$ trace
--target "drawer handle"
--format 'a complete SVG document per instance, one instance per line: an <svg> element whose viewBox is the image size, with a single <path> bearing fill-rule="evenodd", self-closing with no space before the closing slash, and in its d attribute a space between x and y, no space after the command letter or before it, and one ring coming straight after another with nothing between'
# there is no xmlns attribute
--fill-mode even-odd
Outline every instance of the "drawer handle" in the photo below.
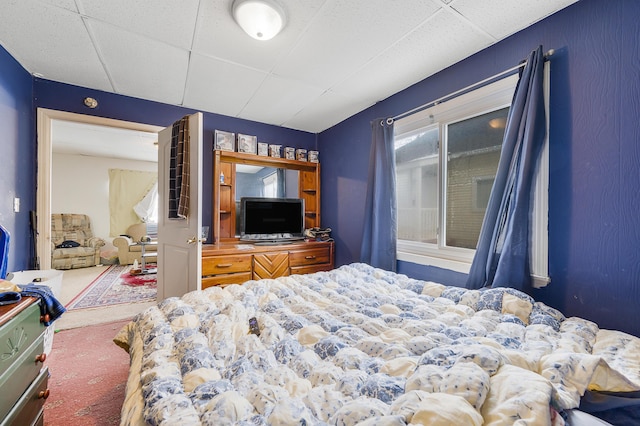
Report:
<svg viewBox="0 0 640 426"><path fill-rule="evenodd" d="M47 357L46 353L41 353L35 357L35 362L37 363L39 362L44 363Z"/></svg>
<svg viewBox="0 0 640 426"><path fill-rule="evenodd" d="M305 259L311 260L316 259L316 256L314 255L308 255L304 257L306 258Z"/></svg>
<svg viewBox="0 0 640 426"><path fill-rule="evenodd" d="M232 264L230 263L226 264L220 264L216 266L219 268L228 268L232 266Z"/></svg>
<svg viewBox="0 0 640 426"><path fill-rule="evenodd" d="M45 390L39 392L38 397L40 399L44 399L46 400L49 396L50 394L50 390L49 389L45 389Z"/></svg>
<svg viewBox="0 0 640 426"><path fill-rule="evenodd" d="M50 320L50 316L49 314L45 314L40 317L40 322L44 323L45 322L49 322Z"/></svg>

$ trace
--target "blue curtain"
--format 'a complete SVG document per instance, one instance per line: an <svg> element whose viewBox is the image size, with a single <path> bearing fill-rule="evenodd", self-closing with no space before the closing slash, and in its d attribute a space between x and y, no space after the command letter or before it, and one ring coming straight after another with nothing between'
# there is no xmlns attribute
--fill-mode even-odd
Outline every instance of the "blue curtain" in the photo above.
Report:
<svg viewBox="0 0 640 426"><path fill-rule="evenodd" d="M483 222L475 255L466 285L467 288L474 289L485 287L511 287L530 293L531 283L529 261L529 237L533 182L538 161L545 137L546 131L543 91L543 72L544 58L541 45L529 55L518 81L509 113L496 176Z"/></svg>
<svg viewBox="0 0 640 426"><path fill-rule="evenodd" d="M396 272L396 241L397 231L395 158L393 120L377 119L371 122L372 132L372 140L369 163L368 181L364 221L364 229L361 250L361 261L376 267Z"/></svg>
<svg viewBox="0 0 640 426"><path fill-rule="evenodd" d="M1 224L0 227L0 279L5 279L7 274L8 262L10 234Z"/></svg>

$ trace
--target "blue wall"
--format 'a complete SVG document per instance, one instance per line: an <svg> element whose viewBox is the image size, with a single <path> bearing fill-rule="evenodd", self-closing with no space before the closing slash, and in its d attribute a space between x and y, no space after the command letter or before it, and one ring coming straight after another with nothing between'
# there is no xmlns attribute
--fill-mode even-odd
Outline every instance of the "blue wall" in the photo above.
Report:
<svg viewBox="0 0 640 426"><path fill-rule="evenodd" d="M196 111L190 109L88 89L47 80L35 79L34 88L35 106L57 110L162 126L168 126L181 117ZM212 186L206 182L212 182L212 162L213 134L216 129L258 136L259 141L279 144L308 149L315 149L316 139L315 134L230 117L211 113L203 112L204 147L203 170L203 224L211 224ZM92 110L84 106L83 99L88 96L97 99L100 106Z"/></svg>
<svg viewBox="0 0 640 426"><path fill-rule="evenodd" d="M555 50L551 63L549 229L549 265L552 282L546 289L537 291L534 297L560 309L568 315L577 315L596 321L602 328L615 328L640 336L637 310L640 306L640 85L640 2L633 0L583 0L497 44L426 79L320 134L318 145L324 159L322 174L323 225L331 227L337 243L336 255L339 265L359 260L370 141L370 121L377 117L394 116L514 66L538 45ZM466 275L400 261L398 271L417 277L457 285L463 284Z"/></svg>
<svg viewBox="0 0 640 426"><path fill-rule="evenodd" d="M37 147L36 134L36 108L43 108L162 126L168 126L181 117L196 111L189 109L85 88L32 77L4 48L0 45L0 129L2 137L0 141L0 157L3 163L0 173L0 192L5 196L0 201L0 223L11 233L11 244L8 271L28 269L30 265L31 247L29 225L29 211L36 208ZM213 132L217 129L259 136L259 141L308 149L317 149L315 134L211 113L203 112L204 123L203 194L203 223L211 223L212 188L210 184L212 177L212 150ZM84 106L83 99L88 96L99 100L99 108L91 109ZM13 197L21 197L21 213L13 214Z"/></svg>
<svg viewBox="0 0 640 426"><path fill-rule="evenodd" d="M10 232L10 245L7 271L15 271L29 268L31 240L29 224L29 211L35 209L35 164L33 160L36 150L34 141L35 129L32 107L32 80L30 74L15 61L4 49L0 48L0 195L0 224ZM14 196L20 198L20 212L14 214L13 205Z"/></svg>

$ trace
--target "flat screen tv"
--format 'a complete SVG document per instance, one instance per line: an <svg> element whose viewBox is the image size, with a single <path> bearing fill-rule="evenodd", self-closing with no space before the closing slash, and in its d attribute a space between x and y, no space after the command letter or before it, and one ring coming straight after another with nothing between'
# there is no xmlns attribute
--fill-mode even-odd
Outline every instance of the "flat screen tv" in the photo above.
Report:
<svg viewBox="0 0 640 426"><path fill-rule="evenodd" d="M241 240L250 241L257 243L281 243L304 239L304 200L295 198L273 198L241 197L240 234Z"/></svg>

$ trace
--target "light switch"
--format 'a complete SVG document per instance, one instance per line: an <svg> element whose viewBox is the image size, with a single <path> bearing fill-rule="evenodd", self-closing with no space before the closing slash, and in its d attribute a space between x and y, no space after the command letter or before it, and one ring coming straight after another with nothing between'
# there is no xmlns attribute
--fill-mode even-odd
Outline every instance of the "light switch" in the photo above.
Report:
<svg viewBox="0 0 640 426"><path fill-rule="evenodd" d="M14 198L14 212L17 213L20 211L20 198L16 198L18 197Z"/></svg>

